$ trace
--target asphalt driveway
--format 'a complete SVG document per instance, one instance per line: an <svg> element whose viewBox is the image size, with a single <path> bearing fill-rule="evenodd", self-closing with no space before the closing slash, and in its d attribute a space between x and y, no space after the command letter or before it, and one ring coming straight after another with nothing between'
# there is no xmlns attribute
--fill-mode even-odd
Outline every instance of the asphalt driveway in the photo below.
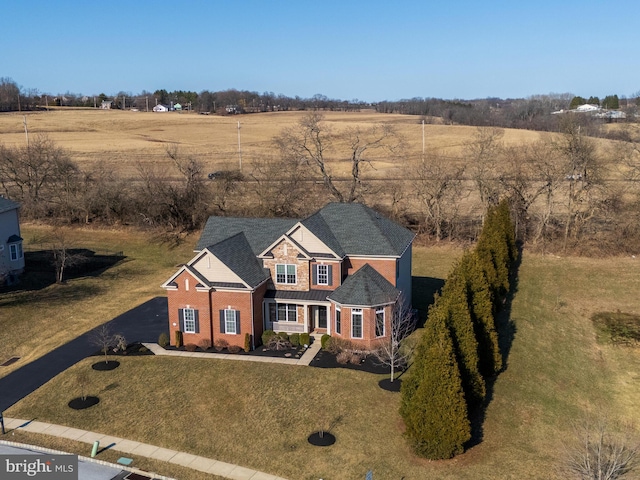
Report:
<svg viewBox="0 0 640 480"><path fill-rule="evenodd" d="M36 360L0 379L0 412L5 410L44 384L57 375L84 358L96 352L98 348L90 341L95 330L102 327L97 328L82 335ZM114 333L123 333L128 343L141 342L157 342L160 333L168 331L168 309L166 297L156 297L115 318L107 323Z"/></svg>

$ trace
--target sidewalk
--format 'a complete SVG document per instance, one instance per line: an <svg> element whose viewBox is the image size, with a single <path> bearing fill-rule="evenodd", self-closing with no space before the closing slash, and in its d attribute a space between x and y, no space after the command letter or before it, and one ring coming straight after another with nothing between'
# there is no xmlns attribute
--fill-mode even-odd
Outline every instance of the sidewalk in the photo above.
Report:
<svg viewBox="0 0 640 480"><path fill-rule="evenodd" d="M261 362L308 366L319 351L322 345L319 338L314 341L299 359L273 357L263 356L240 355L182 351L166 350L155 343L144 343L143 345L156 355L194 357L214 359Z"/></svg>
<svg viewBox="0 0 640 480"><path fill-rule="evenodd" d="M96 441L100 442L100 448L109 448L130 455L134 458L140 456L175 464L203 472L234 480L286 480L279 477L240 466L182 452L102 434L64 426L35 421L9 418L4 418L6 432L19 429L29 432L50 435L86 443L91 445ZM5 440L1 435L0 440Z"/></svg>

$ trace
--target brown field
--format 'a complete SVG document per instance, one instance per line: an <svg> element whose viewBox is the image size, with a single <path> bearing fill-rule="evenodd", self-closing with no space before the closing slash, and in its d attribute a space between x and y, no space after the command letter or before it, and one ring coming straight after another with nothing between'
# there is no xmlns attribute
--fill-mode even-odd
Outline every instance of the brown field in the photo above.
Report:
<svg viewBox="0 0 640 480"><path fill-rule="evenodd" d="M182 152L198 156L211 171L227 168L234 168L239 164L237 126L241 123L241 140L243 171L249 171L252 161L266 155L277 155L271 140L285 128L293 125L308 112L279 112L232 116L201 115L193 113L158 113L109 110L77 109L30 113L25 114L30 135L43 133L72 154L72 158L82 166L101 161L128 176L135 176L137 163L152 163L169 170L170 164L165 151L168 145L177 144ZM420 117L394 114L382 114L371 111L356 112L324 112L325 120L332 132L338 133L353 127L365 128L377 124L389 124L394 126L406 143L406 153L402 158L417 158L422 152L422 129ZM437 125L425 125L425 146L427 151L435 151L450 156L459 155L464 144L472 140L477 127ZM0 114L0 142L8 146L25 144L23 113ZM514 145L539 139L544 133L522 130L505 130L504 145ZM372 151L371 159L375 160L375 170L370 173L377 177L393 176L393 170L399 166L381 154ZM343 145L337 144L333 160L340 160L334 167L338 176L346 174L349 168L348 154Z"/></svg>

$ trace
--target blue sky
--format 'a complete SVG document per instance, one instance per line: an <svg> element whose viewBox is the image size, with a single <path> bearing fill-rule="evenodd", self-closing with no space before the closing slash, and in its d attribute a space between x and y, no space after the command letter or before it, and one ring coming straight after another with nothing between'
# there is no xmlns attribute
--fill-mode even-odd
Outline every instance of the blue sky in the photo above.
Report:
<svg viewBox="0 0 640 480"><path fill-rule="evenodd" d="M11 0L3 6L0 33L0 77L10 77L24 88L35 88L44 93L114 94L120 91L138 93L143 90L221 90L230 88L306 97L319 93L334 98L373 101L417 97L459 98L522 97L537 94L570 92L581 96L630 95L640 90L640 4L637 0L439 1L336 1L332 0L246 1L239 0L213 1L93 1Z"/></svg>

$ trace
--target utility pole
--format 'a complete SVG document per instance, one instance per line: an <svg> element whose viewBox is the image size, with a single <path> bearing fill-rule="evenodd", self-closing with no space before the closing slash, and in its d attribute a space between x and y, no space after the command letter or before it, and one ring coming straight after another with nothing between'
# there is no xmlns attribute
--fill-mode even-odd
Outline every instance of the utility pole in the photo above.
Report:
<svg viewBox="0 0 640 480"><path fill-rule="evenodd" d="M423 118L422 123L422 160L424 163L425 149L425 122Z"/></svg>
<svg viewBox="0 0 640 480"><path fill-rule="evenodd" d="M23 116L23 121L25 132L27 148L29 147L29 143L28 130L26 116L27 115Z"/></svg>
<svg viewBox="0 0 640 480"><path fill-rule="evenodd" d="M242 168L242 162L241 143L240 130L241 128L239 120L237 124L238 138L238 145L239 165L239 169L241 172Z"/></svg>
<svg viewBox="0 0 640 480"><path fill-rule="evenodd" d="M46 108L47 112L49 110L48 103L48 97L49 96L45 95L46 104Z"/></svg>
<svg viewBox="0 0 640 480"><path fill-rule="evenodd" d="M122 108L124 112L126 106L125 101L125 97L123 94L122 98L123 102L122 100Z"/></svg>
<svg viewBox="0 0 640 480"><path fill-rule="evenodd" d="M146 112L150 111L149 110L149 107L148 96L146 96Z"/></svg>
<svg viewBox="0 0 640 480"><path fill-rule="evenodd" d="M97 108L96 98L95 96L93 97L94 103L94 109Z"/></svg>

